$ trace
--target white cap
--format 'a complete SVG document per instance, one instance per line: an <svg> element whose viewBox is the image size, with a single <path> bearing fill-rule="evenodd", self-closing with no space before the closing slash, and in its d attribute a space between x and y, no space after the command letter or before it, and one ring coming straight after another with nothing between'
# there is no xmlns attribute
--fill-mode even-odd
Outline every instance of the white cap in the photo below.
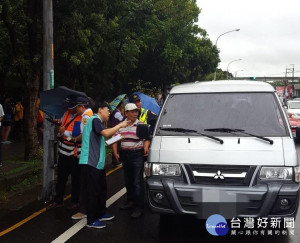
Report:
<svg viewBox="0 0 300 243"><path fill-rule="evenodd" d="M133 103L128 103L127 105L126 103L125 110L126 111L136 110L139 108Z"/></svg>

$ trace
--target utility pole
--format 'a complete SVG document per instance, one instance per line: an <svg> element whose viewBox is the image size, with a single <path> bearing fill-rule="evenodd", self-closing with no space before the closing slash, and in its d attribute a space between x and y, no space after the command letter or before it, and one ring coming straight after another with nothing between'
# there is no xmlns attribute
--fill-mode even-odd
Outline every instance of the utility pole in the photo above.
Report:
<svg viewBox="0 0 300 243"><path fill-rule="evenodd" d="M48 90L54 87L54 57L53 34L53 11L52 0L44 0L43 3L43 91ZM44 127L43 136L43 187L41 195L41 199L45 201L51 200L52 193L53 189L54 179L54 161L55 157L54 152L54 147L55 143L54 136L54 125L50 123L46 118L43 122ZM45 118L48 115L44 114Z"/></svg>
<svg viewBox="0 0 300 243"><path fill-rule="evenodd" d="M294 81L294 64L290 64L293 66L292 71L292 84Z"/></svg>
<svg viewBox="0 0 300 243"><path fill-rule="evenodd" d="M285 75L286 79L285 84L284 91L285 93L288 85L288 74L292 74L292 78L291 83L293 85L294 80L294 64L289 64L292 66L293 66L292 68L290 68L286 67L286 71ZM290 94L289 92L289 97L290 95L292 99L293 93Z"/></svg>
<svg viewBox="0 0 300 243"><path fill-rule="evenodd" d="M285 78L284 82L284 86L283 95L285 101L286 99L286 93L287 79L287 74L288 70L286 67Z"/></svg>

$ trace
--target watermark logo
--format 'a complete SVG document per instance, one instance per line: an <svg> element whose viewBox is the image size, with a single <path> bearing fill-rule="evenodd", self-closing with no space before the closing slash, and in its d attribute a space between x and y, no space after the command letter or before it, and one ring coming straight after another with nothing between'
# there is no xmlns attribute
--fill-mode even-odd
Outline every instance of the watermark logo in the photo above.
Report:
<svg viewBox="0 0 300 243"><path fill-rule="evenodd" d="M229 227L228 227L226 219L222 216L218 214L213 214L215 215L211 215L206 221L206 228L209 234L216 236L222 236L226 235L229 231Z"/></svg>

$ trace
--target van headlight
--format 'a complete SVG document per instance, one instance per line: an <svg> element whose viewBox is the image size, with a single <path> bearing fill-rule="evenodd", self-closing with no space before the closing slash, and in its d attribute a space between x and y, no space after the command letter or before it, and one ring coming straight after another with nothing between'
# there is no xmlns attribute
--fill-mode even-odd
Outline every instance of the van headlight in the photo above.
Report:
<svg viewBox="0 0 300 243"><path fill-rule="evenodd" d="M265 180L292 180L293 178L293 167L262 167L260 173L260 179Z"/></svg>
<svg viewBox="0 0 300 243"><path fill-rule="evenodd" d="M299 184L300 180L300 167L298 166L296 167L294 167L295 177L295 182L298 182Z"/></svg>
<svg viewBox="0 0 300 243"><path fill-rule="evenodd" d="M152 166L152 175L169 176L181 176L181 172L180 165L178 164L169 164L153 163Z"/></svg>

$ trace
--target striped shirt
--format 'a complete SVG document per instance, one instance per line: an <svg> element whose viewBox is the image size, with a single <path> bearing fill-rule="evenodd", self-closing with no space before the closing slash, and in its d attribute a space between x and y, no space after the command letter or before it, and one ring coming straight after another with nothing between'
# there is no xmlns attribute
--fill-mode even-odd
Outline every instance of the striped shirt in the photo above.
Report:
<svg viewBox="0 0 300 243"><path fill-rule="evenodd" d="M136 134L137 124L144 124L137 119L136 120L132 125L131 125L124 128L120 128L118 132L115 135L121 134L124 138L121 142L121 150L134 150L143 149L144 147L144 140L137 137Z"/></svg>

